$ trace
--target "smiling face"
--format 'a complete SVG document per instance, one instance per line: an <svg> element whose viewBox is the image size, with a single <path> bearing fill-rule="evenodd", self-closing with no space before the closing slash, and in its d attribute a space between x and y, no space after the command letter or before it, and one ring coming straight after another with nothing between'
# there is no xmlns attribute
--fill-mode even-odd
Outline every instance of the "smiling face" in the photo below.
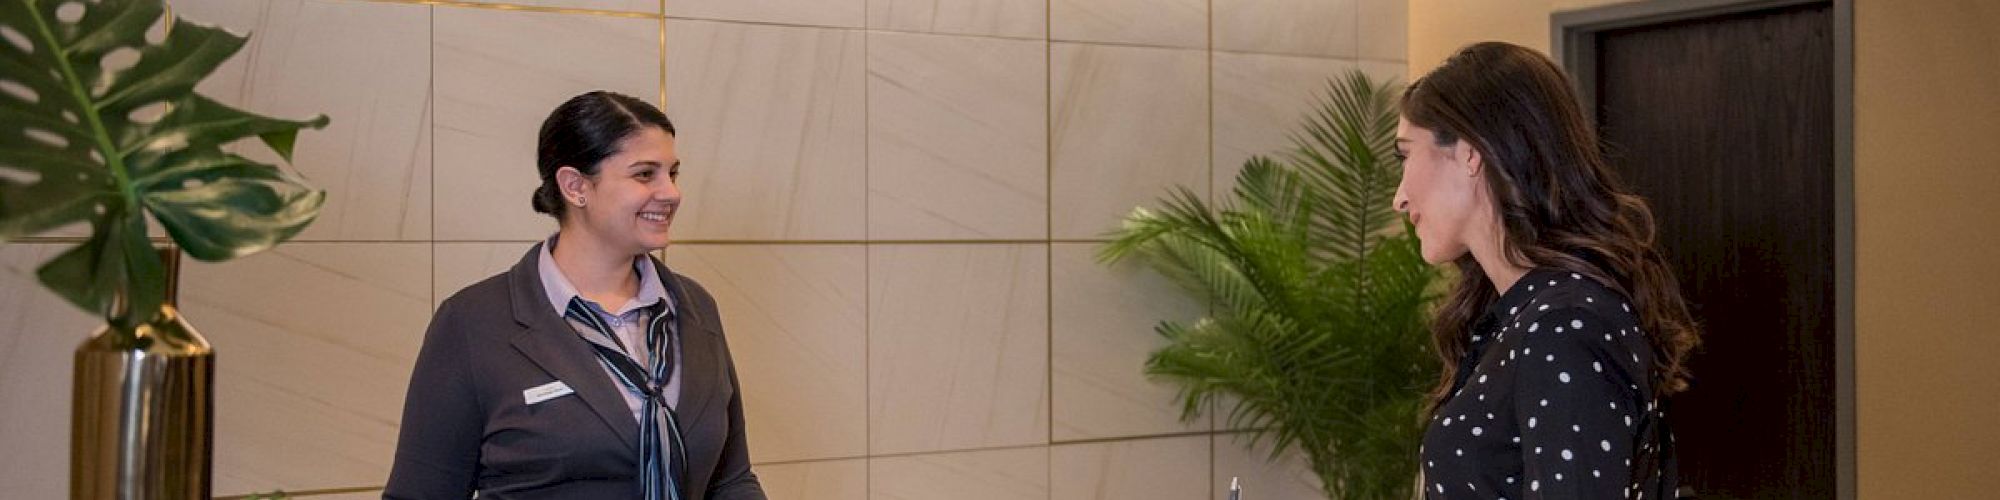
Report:
<svg viewBox="0 0 2000 500"><path fill-rule="evenodd" d="M1433 264L1451 262L1466 254L1475 241L1481 241L1478 231L1497 231L1497 222L1487 204L1486 188L1481 175L1482 158L1467 141L1459 140L1440 146L1434 131L1417 126L1405 119L1399 121L1396 143L1397 151L1403 162L1403 174L1393 201L1396 210L1405 214L1414 225L1424 259Z"/></svg>
<svg viewBox="0 0 2000 500"><path fill-rule="evenodd" d="M618 142L618 152L605 158L597 164L596 175L585 175L572 167L563 167L558 173L559 181L572 206L564 226L565 242L573 231L594 240L603 248L636 254L662 249L669 244L669 229L682 197L676 183L680 164L675 147L675 138L659 127L643 127Z"/></svg>

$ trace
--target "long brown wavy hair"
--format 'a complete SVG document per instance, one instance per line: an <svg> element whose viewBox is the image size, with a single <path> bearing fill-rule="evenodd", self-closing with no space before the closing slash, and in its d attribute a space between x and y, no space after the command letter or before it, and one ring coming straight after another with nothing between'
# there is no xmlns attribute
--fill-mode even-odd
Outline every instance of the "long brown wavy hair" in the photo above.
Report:
<svg viewBox="0 0 2000 500"><path fill-rule="evenodd" d="M1466 47L1408 87L1400 102L1400 114L1413 125L1433 131L1440 147L1467 141L1484 159L1483 177L1494 198L1502 227L1504 254L1517 265L1556 268L1584 275L1629 298L1653 351L1652 398L1664 397L1687 388L1686 356L1699 345L1699 334L1675 278L1655 246L1655 223L1646 202L1623 187L1609 166L1594 128L1584 115L1569 79L1552 60L1528 48L1500 42L1483 42ZM1442 375L1432 394L1432 410L1447 397L1462 357L1466 355L1469 331L1483 311L1499 297L1494 285L1469 254L1455 260L1458 277L1433 320L1434 346L1442 361Z"/></svg>

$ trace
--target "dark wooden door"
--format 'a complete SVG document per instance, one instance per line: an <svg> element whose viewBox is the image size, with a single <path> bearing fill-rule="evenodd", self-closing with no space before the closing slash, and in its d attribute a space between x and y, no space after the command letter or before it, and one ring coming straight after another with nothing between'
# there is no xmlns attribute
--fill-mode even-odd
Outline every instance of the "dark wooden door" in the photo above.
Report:
<svg viewBox="0 0 2000 500"><path fill-rule="evenodd" d="M1662 245L1705 332L1705 348L1692 359L1693 390L1675 399L1671 410L1681 452L1682 483L1704 498L1808 499L1833 498L1836 485L1835 192L1832 17L1829 5L1818 3L1597 33L1596 117L1622 178L1652 203Z"/></svg>

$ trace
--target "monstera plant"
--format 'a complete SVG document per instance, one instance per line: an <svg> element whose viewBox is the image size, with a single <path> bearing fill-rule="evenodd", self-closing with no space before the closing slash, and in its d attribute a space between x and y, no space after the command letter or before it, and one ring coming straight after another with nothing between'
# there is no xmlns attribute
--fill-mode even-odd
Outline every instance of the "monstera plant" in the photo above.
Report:
<svg viewBox="0 0 2000 500"><path fill-rule="evenodd" d="M0 241L10 241L78 223L89 223L90 237L39 268L39 281L76 306L101 314L120 336L157 316L166 292L165 268L148 237L149 214L188 255L204 261L221 261L261 251L297 234L316 216L326 196L290 172L228 152L224 146L254 136L288 162L299 129L327 125L324 115L304 122L275 119L246 112L194 93L193 87L245 44L246 38L165 15L161 0L0 0Z"/></svg>
<svg viewBox="0 0 2000 500"><path fill-rule="evenodd" d="M255 137L289 163L299 129L325 127L327 117L298 122L258 116L194 93L194 86L245 45L246 38L169 16L161 0L0 0L0 242L87 224L90 236L37 269L38 280L69 302L101 315L107 324L76 349L71 420L70 498L208 498L211 482L214 351L168 302L177 257L163 258L148 235L149 221L157 221L180 250L199 260L221 261L265 250L295 235L316 217L326 195L290 172L231 152L237 142Z"/></svg>
<svg viewBox="0 0 2000 500"><path fill-rule="evenodd" d="M1412 498L1425 394L1438 375L1425 324L1436 271L1422 260L1415 237L1390 209L1401 166L1392 156L1396 113L1392 104L1393 90L1356 72L1331 83L1282 162L1259 156L1247 161L1230 199L1214 207L1185 187L1164 200L1160 209L1136 209L1101 252L1108 261L1136 257L1211 305L1208 316L1189 322L1163 321L1156 329L1168 343L1149 357L1145 372L1178 386L1184 419L1222 403L1232 428L1247 430L1251 443L1269 439L1274 454L1301 451L1329 499L1403 499Z"/></svg>

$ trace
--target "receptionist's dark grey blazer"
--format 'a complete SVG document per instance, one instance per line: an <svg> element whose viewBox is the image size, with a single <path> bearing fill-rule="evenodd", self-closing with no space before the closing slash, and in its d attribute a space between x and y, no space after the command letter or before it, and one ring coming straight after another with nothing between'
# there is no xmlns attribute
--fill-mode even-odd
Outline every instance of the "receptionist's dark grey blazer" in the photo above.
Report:
<svg viewBox="0 0 2000 500"><path fill-rule="evenodd" d="M394 463L383 497L390 499L464 499L477 490L480 499L625 499L639 496L638 447L639 426L625 400L585 342L550 306L538 274L539 243L508 271L464 289L441 304L427 332L409 385ZM713 298L696 283L654 261L680 317L682 394L677 408L686 444L686 480L680 489L684 500L762 500L766 498L748 463L741 395ZM530 405L522 391L559 380L576 392Z"/></svg>

